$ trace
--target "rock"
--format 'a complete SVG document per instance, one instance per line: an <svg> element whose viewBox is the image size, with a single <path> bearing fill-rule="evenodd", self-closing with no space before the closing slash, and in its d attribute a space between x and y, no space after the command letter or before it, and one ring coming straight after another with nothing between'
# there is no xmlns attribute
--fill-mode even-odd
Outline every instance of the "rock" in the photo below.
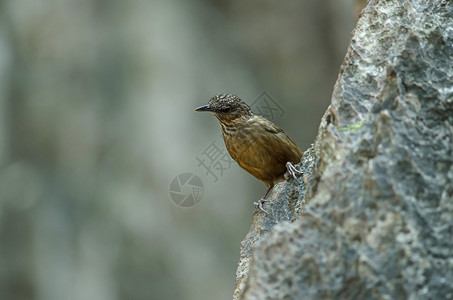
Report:
<svg viewBox="0 0 453 300"><path fill-rule="evenodd" d="M250 231L241 245L241 256L234 299L401 299L453 299L453 174L453 4L448 1L385 1L373 0L363 11L351 39L351 43L334 89L331 105L323 118L314 146L307 151L299 167L304 170L304 180L281 182L272 193L266 208L270 214L255 213ZM295 203L296 210L291 210L291 203Z"/></svg>
<svg viewBox="0 0 453 300"><path fill-rule="evenodd" d="M240 260L236 274L236 286L234 294L234 299L238 299L243 292L247 279L253 252L258 244L271 232L275 225L282 223L287 223L295 221L298 216L303 213L303 208L305 204L305 187L303 183L294 181L292 178L287 181L281 182L275 185L268 196L268 200L264 206L268 213L266 214L258 210L254 212L250 230L246 237L241 244ZM295 166L306 174L312 173L314 158L314 150L312 146L309 150L305 151L301 164ZM297 180L302 181L303 177Z"/></svg>

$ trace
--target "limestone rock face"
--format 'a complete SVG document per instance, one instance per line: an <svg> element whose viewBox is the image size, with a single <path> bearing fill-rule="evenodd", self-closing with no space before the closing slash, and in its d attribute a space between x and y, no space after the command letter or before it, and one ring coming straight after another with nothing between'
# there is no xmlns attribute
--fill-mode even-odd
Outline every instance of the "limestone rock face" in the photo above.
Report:
<svg viewBox="0 0 453 300"><path fill-rule="evenodd" d="M333 92L331 105L322 120L318 136L313 147L307 151L300 166L306 174L298 182L291 180L278 184L265 207L270 214L255 213L250 232L243 242L234 299L453 299L453 5L452 1L396 0L371 0L362 13L352 36L350 45Z"/></svg>

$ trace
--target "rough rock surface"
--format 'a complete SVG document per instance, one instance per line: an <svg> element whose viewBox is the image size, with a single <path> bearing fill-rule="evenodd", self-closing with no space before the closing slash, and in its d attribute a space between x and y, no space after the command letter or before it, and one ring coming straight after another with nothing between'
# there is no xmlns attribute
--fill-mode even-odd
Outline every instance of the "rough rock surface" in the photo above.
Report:
<svg viewBox="0 0 453 300"><path fill-rule="evenodd" d="M241 244L240 260L236 274L236 288L234 294L234 299L238 299L242 294L246 284L248 276L249 268L252 258L253 252L258 244L277 224L294 222L298 216L302 214L305 203L305 185L301 182L304 178L298 178L299 182L295 182L292 178L290 180L281 182L275 185L268 197L269 201L265 202L265 208L268 213L266 214L257 210L253 215L252 224L249 232ZM311 148L305 151L302 163L296 166L300 170L306 174L312 173L314 164L314 150L312 146Z"/></svg>
<svg viewBox="0 0 453 300"><path fill-rule="evenodd" d="M453 299L453 2L434 0L377 0L369 2L362 14L353 33L350 46L334 89L331 106L323 118L314 147L308 150L300 166L305 172L304 180L283 182L276 187L265 207L270 214L254 213L251 230L241 245L241 254L234 299ZM288 209L302 205L301 209Z"/></svg>

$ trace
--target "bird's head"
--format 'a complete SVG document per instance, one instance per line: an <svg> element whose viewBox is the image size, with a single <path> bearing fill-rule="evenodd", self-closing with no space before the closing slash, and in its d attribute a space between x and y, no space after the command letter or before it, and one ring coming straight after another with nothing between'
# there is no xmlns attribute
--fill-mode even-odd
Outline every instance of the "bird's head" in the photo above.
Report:
<svg viewBox="0 0 453 300"><path fill-rule="evenodd" d="M242 119L247 119L253 115L251 110L249 106L239 98L232 94L218 94L211 98L207 105L202 106L195 109L195 111L208 111L213 113L221 123L230 124L241 120Z"/></svg>

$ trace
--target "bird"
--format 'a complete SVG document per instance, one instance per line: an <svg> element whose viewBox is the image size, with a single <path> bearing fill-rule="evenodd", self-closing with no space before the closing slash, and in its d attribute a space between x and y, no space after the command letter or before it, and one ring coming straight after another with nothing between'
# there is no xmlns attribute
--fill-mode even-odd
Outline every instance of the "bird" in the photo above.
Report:
<svg viewBox="0 0 453 300"><path fill-rule="evenodd" d="M253 203L262 211L267 213L263 206L267 196L275 183L284 179L284 175L287 171L296 181L298 174L303 174L294 165L301 161L303 153L288 135L286 132L272 122L261 116L254 114L249 106L237 96L233 94L217 94L210 99L208 103L195 109L198 112L210 112L216 117L220 124L226 148L231 157L245 170L266 185L266 190L263 196L258 201Z"/></svg>

